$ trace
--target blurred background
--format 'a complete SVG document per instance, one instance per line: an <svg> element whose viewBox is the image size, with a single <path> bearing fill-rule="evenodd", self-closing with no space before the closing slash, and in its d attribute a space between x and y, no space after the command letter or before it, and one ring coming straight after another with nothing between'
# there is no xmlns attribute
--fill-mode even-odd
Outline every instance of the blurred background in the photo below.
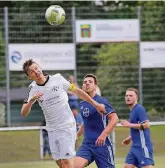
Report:
<svg viewBox="0 0 165 168"><path fill-rule="evenodd" d="M147 109L150 120L158 123L152 127L152 133L156 156L165 156L165 136L164 132L165 126L158 124L162 121L165 121L165 24L165 1L115 1L97 0L95 1L1 1L0 4L0 127L5 127L40 126L44 118L43 114L38 104L35 104L29 116L23 119L20 114L21 107L28 90L28 86L31 82L27 78L21 69L21 63L27 55L31 58L38 60L45 72L51 74L60 73L67 78L71 75L75 77L77 84L81 87L84 75L88 73L94 73L98 78L98 85L101 91L101 95L107 98L116 110L120 118L128 119L129 115L129 110L124 101L125 91L128 87L136 87L139 91L139 102L143 104ZM8 162L19 161L40 160L40 134L39 130L9 131L1 129L0 134L0 162L4 163ZM66 18L64 23L59 26L49 26L45 19L45 11L51 5L59 5L63 7L66 13ZM116 135L116 153L119 158L123 158L128 148L124 149L119 145L122 139L129 133L121 128L118 128ZM158 160L161 165L155 168L162 168L165 163ZM54 57L52 53L56 53Z"/></svg>

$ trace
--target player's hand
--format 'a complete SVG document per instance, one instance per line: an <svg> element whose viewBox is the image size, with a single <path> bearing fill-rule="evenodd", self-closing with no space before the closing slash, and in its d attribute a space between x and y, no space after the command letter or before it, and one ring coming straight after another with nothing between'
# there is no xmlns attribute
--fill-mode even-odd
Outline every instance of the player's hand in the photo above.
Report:
<svg viewBox="0 0 165 168"><path fill-rule="evenodd" d="M39 92L29 100L32 102L34 102L40 98L43 94L44 93Z"/></svg>
<svg viewBox="0 0 165 168"><path fill-rule="evenodd" d="M106 113L105 105L103 104L99 104L99 102L96 106L96 108L99 113Z"/></svg>
<svg viewBox="0 0 165 168"><path fill-rule="evenodd" d="M121 120L120 122L122 126L126 127L130 127L130 125L131 123L126 120Z"/></svg>
<svg viewBox="0 0 165 168"><path fill-rule="evenodd" d="M107 133L103 132L102 132L100 136L97 138L96 143L97 146L104 146L107 135Z"/></svg>
<svg viewBox="0 0 165 168"><path fill-rule="evenodd" d="M129 143L130 145L131 139L132 138L127 138L123 140L121 144L124 146L128 145Z"/></svg>

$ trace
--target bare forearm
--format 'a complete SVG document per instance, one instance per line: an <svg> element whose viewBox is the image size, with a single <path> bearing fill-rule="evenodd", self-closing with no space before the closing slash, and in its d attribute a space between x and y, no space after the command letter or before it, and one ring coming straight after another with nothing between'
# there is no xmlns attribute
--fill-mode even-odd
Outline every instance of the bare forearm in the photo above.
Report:
<svg viewBox="0 0 165 168"><path fill-rule="evenodd" d="M29 103L23 104L21 111L21 115L24 117L28 115L30 113L31 109L33 103L31 102L27 102Z"/></svg>
<svg viewBox="0 0 165 168"><path fill-rule="evenodd" d="M130 123L130 127L129 125L130 128L139 129L146 129L150 127L149 124L149 122L145 122L147 123L138 124Z"/></svg>
<svg viewBox="0 0 165 168"><path fill-rule="evenodd" d="M95 106L95 107L99 104L91 98L88 94L81 89L77 88L74 92L75 94L81 98L81 99L90 103L94 106Z"/></svg>

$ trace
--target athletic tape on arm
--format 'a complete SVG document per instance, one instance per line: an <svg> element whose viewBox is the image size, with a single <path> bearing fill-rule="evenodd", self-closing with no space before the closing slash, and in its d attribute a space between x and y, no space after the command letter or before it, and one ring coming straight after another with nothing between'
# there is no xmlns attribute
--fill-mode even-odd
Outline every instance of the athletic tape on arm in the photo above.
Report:
<svg viewBox="0 0 165 168"><path fill-rule="evenodd" d="M72 82L69 88L69 91L73 91L76 90L77 87L76 87Z"/></svg>

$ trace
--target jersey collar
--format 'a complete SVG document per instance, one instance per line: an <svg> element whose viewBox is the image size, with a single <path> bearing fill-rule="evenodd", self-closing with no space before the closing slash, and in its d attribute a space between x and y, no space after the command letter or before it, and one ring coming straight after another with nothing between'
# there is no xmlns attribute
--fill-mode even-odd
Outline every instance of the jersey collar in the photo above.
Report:
<svg viewBox="0 0 165 168"><path fill-rule="evenodd" d="M42 84L36 84L39 86L46 86L44 85L48 82L49 78L49 75L44 75L46 76L47 76L47 77L46 81Z"/></svg>

